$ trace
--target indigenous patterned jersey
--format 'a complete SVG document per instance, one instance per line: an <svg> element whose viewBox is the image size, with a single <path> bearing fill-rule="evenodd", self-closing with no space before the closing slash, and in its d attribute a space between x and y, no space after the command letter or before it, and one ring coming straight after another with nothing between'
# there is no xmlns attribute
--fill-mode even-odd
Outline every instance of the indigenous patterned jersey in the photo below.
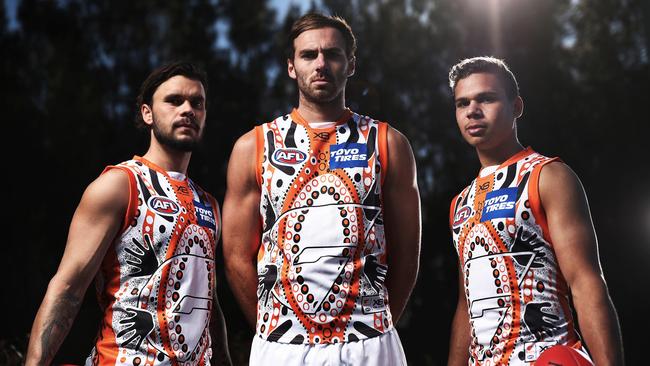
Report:
<svg viewBox="0 0 650 366"><path fill-rule="evenodd" d="M213 198L190 180L175 180L159 167L139 156L134 159L106 169L121 169L128 174L130 182L130 201L122 230L107 253L97 278L97 290L104 317L95 347L88 361L96 365L179 365L210 364L211 342L209 327L215 287L215 247L220 228L218 205Z"/></svg>
<svg viewBox="0 0 650 366"><path fill-rule="evenodd" d="M386 142L387 124L348 111L332 128L314 129L294 110L290 115L286 115L256 128L258 148L258 180L261 187L260 209L263 231L258 254L258 301L256 334L264 340L284 343L307 344L325 344L355 341L381 335L393 328L384 281L387 273L386 253L381 200L381 183L387 167Z"/></svg>
<svg viewBox="0 0 650 366"><path fill-rule="evenodd" d="M489 175L477 178L451 202L450 225L462 272L471 328L470 365L530 365L544 349L556 343L580 347L578 336L574 328L567 285L559 268L550 239L544 211L540 203L538 188L539 175L543 166L557 158L547 158L528 148L510 158Z"/></svg>

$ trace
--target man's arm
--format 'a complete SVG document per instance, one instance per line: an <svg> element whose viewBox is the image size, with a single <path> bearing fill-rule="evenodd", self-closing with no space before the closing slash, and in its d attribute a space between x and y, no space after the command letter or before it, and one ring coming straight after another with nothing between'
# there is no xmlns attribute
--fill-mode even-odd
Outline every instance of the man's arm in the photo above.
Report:
<svg viewBox="0 0 650 366"><path fill-rule="evenodd" d="M580 329L583 337L596 365L623 365L622 340L616 313L608 292L605 280L600 265L596 237L585 193L579 179L569 167L560 162L554 162L544 166L540 174L539 185L540 198L546 214L551 238L560 268L570 288L574 305L576 309Z"/></svg>
<svg viewBox="0 0 650 366"><path fill-rule="evenodd" d="M240 138L236 143L231 154L227 175L227 189L224 201L223 212L223 248L226 273L232 292L236 297L248 322L254 327L257 319L257 293L258 279L256 265L256 257L258 250L261 232L260 213L259 215L260 191L256 178L256 140L255 131L252 130Z"/></svg>
<svg viewBox="0 0 650 366"><path fill-rule="evenodd" d="M215 285L215 296L212 298L214 303L211 316L211 322L210 326L213 345L213 354L211 363L220 366L231 366L232 364L228 346L227 333L224 316L219 302Z"/></svg>
<svg viewBox="0 0 650 366"><path fill-rule="evenodd" d="M470 334L470 328L468 312L464 289L462 270L459 262L458 289L458 299L455 314L452 323L450 342L449 347L448 366L465 366L468 364L469 354L469 347L471 339Z"/></svg>
<svg viewBox="0 0 650 366"><path fill-rule="evenodd" d="M408 300L417 278L419 263L421 231L420 200L416 176L415 160L409 143L406 137L389 126L387 135L388 155L388 170L382 189L384 212L384 222L387 247L388 272L386 282L394 325L399 321Z"/></svg>
<svg viewBox="0 0 650 366"><path fill-rule="evenodd" d="M50 364L68 332L81 305L85 292L96 273L110 245L121 226L129 200L128 175L116 168L103 174L87 187L71 221L65 250L57 271L49 283L47 291L34 321L31 333L26 360L26 366Z"/></svg>

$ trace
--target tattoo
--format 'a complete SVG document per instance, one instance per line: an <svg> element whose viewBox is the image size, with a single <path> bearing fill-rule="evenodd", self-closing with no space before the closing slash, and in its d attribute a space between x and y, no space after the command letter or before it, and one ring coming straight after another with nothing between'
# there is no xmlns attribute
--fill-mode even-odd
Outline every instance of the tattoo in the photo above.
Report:
<svg viewBox="0 0 650 366"><path fill-rule="evenodd" d="M56 300L50 311L44 326L40 341L41 341L42 354L38 364L47 364L51 362L62 342L69 330L79 309L82 302L81 298L66 293Z"/></svg>

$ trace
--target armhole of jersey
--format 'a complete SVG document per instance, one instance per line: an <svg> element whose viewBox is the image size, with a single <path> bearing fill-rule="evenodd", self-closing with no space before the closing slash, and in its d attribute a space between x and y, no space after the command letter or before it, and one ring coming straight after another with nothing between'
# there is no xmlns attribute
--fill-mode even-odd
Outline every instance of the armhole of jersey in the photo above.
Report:
<svg viewBox="0 0 650 366"><path fill-rule="evenodd" d="M129 201L122 226L117 236L123 234L129 227L131 222L135 216L136 211L138 207L138 195L135 177L133 172L129 169L125 167L121 166L107 166L100 175L112 169L119 169L127 173L129 180Z"/></svg>
<svg viewBox="0 0 650 366"><path fill-rule="evenodd" d="M552 244L545 211L541 203L541 200L539 192L539 180L542 168L547 164L556 161L561 161L558 157L554 157L542 162L533 168L531 175L529 186L529 199L533 215L538 224L542 229L544 239L552 246Z"/></svg>
<svg viewBox="0 0 650 366"><path fill-rule="evenodd" d="M449 226L450 230L453 230L453 220L457 206L457 201L460 199L462 192L458 194L451 200L450 206L449 217Z"/></svg>
<svg viewBox="0 0 650 366"><path fill-rule="evenodd" d="M255 125L256 147L256 151L255 155L256 157L255 162L256 160L255 172L256 180L260 189L262 188L262 176L261 172L262 164L262 156L264 152L264 144L263 127L260 125L256 126Z"/></svg>
<svg viewBox="0 0 650 366"><path fill-rule="evenodd" d="M381 167L381 186L383 186L389 166L388 159L388 153L387 136L388 124L385 122L378 122L378 134L377 138L378 144L379 160Z"/></svg>
<svg viewBox="0 0 650 366"><path fill-rule="evenodd" d="M217 242L219 241L221 233L221 214L219 204L217 200L210 194L206 192L207 195L213 208L213 211L215 215L216 228L216 232L215 247L217 246Z"/></svg>

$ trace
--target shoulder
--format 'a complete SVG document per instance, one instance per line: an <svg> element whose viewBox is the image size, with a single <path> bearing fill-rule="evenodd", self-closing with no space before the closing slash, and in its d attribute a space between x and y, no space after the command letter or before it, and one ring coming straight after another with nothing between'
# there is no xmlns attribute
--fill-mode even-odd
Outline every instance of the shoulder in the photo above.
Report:
<svg viewBox="0 0 650 366"><path fill-rule="evenodd" d="M584 191L579 178L575 172L566 164L560 161L553 161L542 166L539 178L539 193L542 204L546 206L553 201L573 200L578 197L584 196Z"/></svg>
<svg viewBox="0 0 650 366"><path fill-rule="evenodd" d="M130 182L129 172L124 168L114 167L106 170L98 177L94 181L89 184L84 193L82 200L87 203L95 205L99 208L112 208L117 209L126 208L128 204L130 192L129 188Z"/></svg>
<svg viewBox="0 0 650 366"><path fill-rule="evenodd" d="M232 150L232 154L254 154L256 150L257 142L257 133L259 127L255 127L237 139L234 145Z"/></svg>
<svg viewBox="0 0 650 366"><path fill-rule="evenodd" d="M411 151L411 146L409 141L407 137L401 132L395 128L387 124L387 143L389 150L405 152L406 151Z"/></svg>

